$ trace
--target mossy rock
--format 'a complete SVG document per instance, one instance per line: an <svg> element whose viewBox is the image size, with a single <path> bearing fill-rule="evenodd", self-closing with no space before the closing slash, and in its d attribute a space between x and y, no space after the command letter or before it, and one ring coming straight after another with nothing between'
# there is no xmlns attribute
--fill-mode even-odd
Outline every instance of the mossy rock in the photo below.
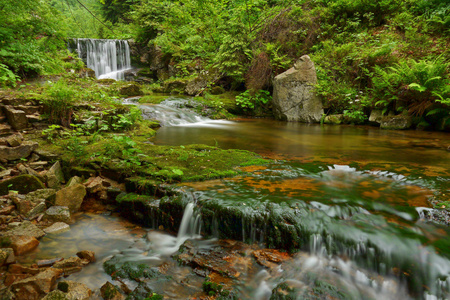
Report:
<svg viewBox="0 0 450 300"><path fill-rule="evenodd" d="M36 177L31 175L25 174L27 175L20 175L4 181L0 183L0 195L7 195L11 189L12 190L16 191L20 194L27 194L36 190L45 188L44 184Z"/></svg>
<svg viewBox="0 0 450 300"><path fill-rule="evenodd" d="M105 272L109 275L111 275L113 279L119 278L140 281L140 278L154 279L159 278L163 279L167 279L157 268L153 268L144 263L134 262L130 262L128 261L124 263L122 262L120 257L114 257L104 263L103 265Z"/></svg>
<svg viewBox="0 0 450 300"><path fill-rule="evenodd" d="M143 95L143 93L140 87L141 86L139 86L135 84L129 84L120 88L120 94L126 96L130 97L134 96L138 96Z"/></svg>
<svg viewBox="0 0 450 300"><path fill-rule="evenodd" d="M210 93L213 95L219 95L225 93L225 89L223 87L219 86L215 86L210 89Z"/></svg>

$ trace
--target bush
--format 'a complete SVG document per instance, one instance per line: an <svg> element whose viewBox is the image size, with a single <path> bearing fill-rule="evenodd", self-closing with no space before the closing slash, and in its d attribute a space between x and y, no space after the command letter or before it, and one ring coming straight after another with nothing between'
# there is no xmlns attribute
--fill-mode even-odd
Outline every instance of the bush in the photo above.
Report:
<svg viewBox="0 0 450 300"><path fill-rule="evenodd" d="M49 117L49 121L55 123L59 123L63 125L68 127L71 122L72 117L73 113L73 105L75 98L76 94L76 90L72 87L68 85L65 81L61 80L57 82L52 84L45 92L42 102L44 104L45 110Z"/></svg>

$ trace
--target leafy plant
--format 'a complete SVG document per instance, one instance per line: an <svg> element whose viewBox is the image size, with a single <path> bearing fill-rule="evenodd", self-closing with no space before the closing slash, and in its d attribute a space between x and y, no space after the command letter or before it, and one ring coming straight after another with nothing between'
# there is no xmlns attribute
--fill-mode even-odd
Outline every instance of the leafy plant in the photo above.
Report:
<svg viewBox="0 0 450 300"><path fill-rule="evenodd" d="M271 98L270 92L265 90L260 90L252 94L252 90L247 90L237 96L236 97L236 102L237 106L241 107L244 111L253 110L266 106L270 102Z"/></svg>

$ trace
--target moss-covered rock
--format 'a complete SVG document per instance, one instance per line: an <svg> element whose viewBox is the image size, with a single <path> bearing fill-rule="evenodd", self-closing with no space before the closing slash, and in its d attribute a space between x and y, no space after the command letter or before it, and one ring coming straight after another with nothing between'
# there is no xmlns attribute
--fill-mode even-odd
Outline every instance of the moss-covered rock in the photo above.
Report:
<svg viewBox="0 0 450 300"><path fill-rule="evenodd" d="M8 194L10 190L18 191L19 194L27 194L36 190L45 188L44 184L36 177L31 175L25 174L27 175L20 175L4 181L0 182L0 195L4 195Z"/></svg>

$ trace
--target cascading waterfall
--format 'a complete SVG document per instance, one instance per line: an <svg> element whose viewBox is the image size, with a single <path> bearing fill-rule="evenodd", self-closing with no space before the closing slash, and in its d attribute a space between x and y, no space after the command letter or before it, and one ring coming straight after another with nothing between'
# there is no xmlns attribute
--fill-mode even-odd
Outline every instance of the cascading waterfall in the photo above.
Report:
<svg viewBox="0 0 450 300"><path fill-rule="evenodd" d="M131 68L130 55L130 50L127 41L123 40L93 39L80 39L82 38L73 40L76 42L76 50L79 56L86 63L87 67L93 69L97 78L99 79L110 78L118 80L125 80L124 71L125 71Z"/></svg>

